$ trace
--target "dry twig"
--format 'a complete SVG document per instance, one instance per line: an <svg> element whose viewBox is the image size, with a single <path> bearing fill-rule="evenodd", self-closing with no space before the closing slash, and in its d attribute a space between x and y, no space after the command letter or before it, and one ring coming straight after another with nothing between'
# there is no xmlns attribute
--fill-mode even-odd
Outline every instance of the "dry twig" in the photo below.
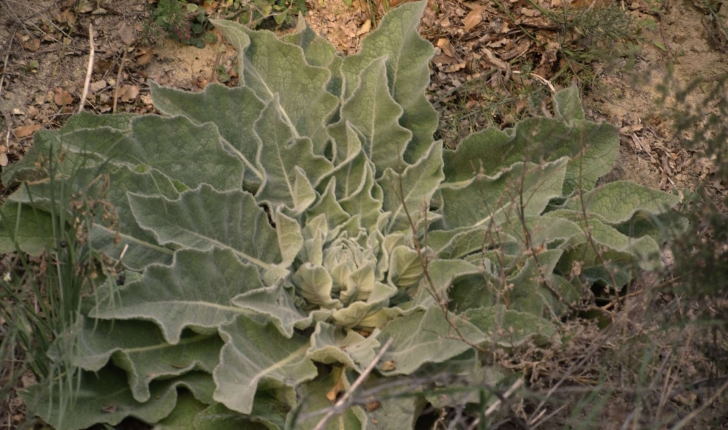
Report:
<svg viewBox="0 0 728 430"><path fill-rule="evenodd" d="M121 83L122 72L126 58L127 51L127 47L124 47L121 62L118 69L117 74L114 92L113 98L113 102L112 113L116 113L118 97L119 90Z"/></svg>
<svg viewBox="0 0 728 430"><path fill-rule="evenodd" d="M93 70L94 58L95 50L94 46L93 33L93 28L92 24L89 24L89 36L90 48L89 59L85 81L83 91L81 97L80 104L78 112L81 113L83 110L87 95L88 91Z"/></svg>

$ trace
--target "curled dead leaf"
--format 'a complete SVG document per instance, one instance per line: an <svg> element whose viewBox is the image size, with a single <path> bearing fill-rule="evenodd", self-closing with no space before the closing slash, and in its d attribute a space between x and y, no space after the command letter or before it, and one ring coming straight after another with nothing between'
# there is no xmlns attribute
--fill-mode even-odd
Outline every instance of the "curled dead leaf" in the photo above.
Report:
<svg viewBox="0 0 728 430"><path fill-rule="evenodd" d="M455 57L454 49L448 39L444 38L440 38L437 42L437 46L443 51L443 53L451 57Z"/></svg>
<svg viewBox="0 0 728 430"><path fill-rule="evenodd" d="M38 51L40 47L40 43L41 43L40 39L34 38L32 38L26 42L23 43L23 47L28 50L34 52Z"/></svg>
<svg viewBox="0 0 728 430"><path fill-rule="evenodd" d="M154 53L153 49L149 48L145 50L142 50L136 57L136 61L138 66L144 66L150 63L153 57L153 53Z"/></svg>
<svg viewBox="0 0 728 430"><path fill-rule="evenodd" d="M107 86L107 82L103 79L96 82L92 82L89 86L90 91L94 93L95 93L103 89Z"/></svg>
<svg viewBox="0 0 728 430"><path fill-rule="evenodd" d="M133 44L136 40L136 36L134 28L130 25L124 22L119 28L118 33L123 43L128 46Z"/></svg>
<svg viewBox="0 0 728 430"><path fill-rule="evenodd" d="M66 23L70 26L74 25L76 20L76 19L75 15L71 9L64 9L60 14L57 20L61 23Z"/></svg>
<svg viewBox="0 0 728 430"><path fill-rule="evenodd" d="M15 129L14 133L17 138L24 138L30 136L36 131L42 128L43 127L39 124L35 124L37 125L21 126Z"/></svg>
<svg viewBox="0 0 728 430"><path fill-rule="evenodd" d="M397 368L396 363L394 360L386 360L388 361L384 361L380 367L381 371L391 371Z"/></svg>
<svg viewBox="0 0 728 430"><path fill-rule="evenodd" d="M464 31L468 32L482 22L482 7L477 7L472 10L468 14L463 21Z"/></svg>
<svg viewBox="0 0 728 430"><path fill-rule="evenodd" d="M445 68L444 71L447 73L453 73L464 69L465 68L467 63L464 61L460 61Z"/></svg>
<svg viewBox="0 0 728 430"><path fill-rule="evenodd" d="M541 12L537 10L533 9L525 8L521 8L521 14L527 17L537 17L541 15Z"/></svg>
<svg viewBox="0 0 728 430"><path fill-rule="evenodd" d="M366 34L370 32L371 26L371 20L367 19L362 25L356 34L357 36L361 36Z"/></svg>
<svg viewBox="0 0 728 430"><path fill-rule="evenodd" d="M139 86L133 85L123 85L119 93L120 97L123 102L128 102L135 99L138 95L140 90Z"/></svg>
<svg viewBox="0 0 728 430"><path fill-rule="evenodd" d="M54 95L53 96L53 100L56 105L60 106L64 106L73 103L73 96L69 92L64 89L60 87L56 87L53 91Z"/></svg>
<svg viewBox="0 0 728 430"><path fill-rule="evenodd" d="M100 73L105 73L111 68L114 63L112 60L98 60L94 62L94 64L93 68L95 72Z"/></svg>

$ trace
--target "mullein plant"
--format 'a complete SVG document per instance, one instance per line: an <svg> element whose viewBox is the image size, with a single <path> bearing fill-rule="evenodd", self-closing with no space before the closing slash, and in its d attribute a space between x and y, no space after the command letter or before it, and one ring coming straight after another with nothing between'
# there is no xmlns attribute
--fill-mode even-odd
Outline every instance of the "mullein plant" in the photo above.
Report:
<svg viewBox="0 0 728 430"><path fill-rule="evenodd" d="M425 400L412 396L388 399L378 407L341 409L326 424L315 412L332 406L331 392L345 392L363 372L370 382L421 374L451 364L474 375L473 384L492 380L493 372L482 372L481 356L493 348L510 348L528 342L559 342L560 318L574 309L589 284L623 287L635 269L650 270L660 266L660 230L680 198L630 182L616 182L596 187L597 180L610 171L618 155L618 132L613 126L586 121L575 87L554 94L552 117L529 118L506 130L488 129L469 136L452 152L433 139L438 115L425 96L433 47L416 32L426 2L395 7L362 42L360 53L344 57L302 22L296 32L281 38L228 21L212 21L239 52L240 87L211 84L197 94L150 84L155 107L164 115L76 115L61 130L38 132L27 156L2 173L5 185L22 184L4 203L0 247L34 253L54 244L41 227L51 221L50 210L75 212L74 206L55 208L50 197L59 186L101 204L85 227L85 246L125 271L124 283L109 273L107 281L83 302L76 324L56 343L74 343L72 361L81 380L72 406L61 410L56 393L40 384L24 393L33 412L58 429L79 429L132 417L162 428L346 428L413 428ZM64 356L54 344L48 356ZM483 402L477 394L465 402ZM49 181L48 164L56 166Z"/></svg>

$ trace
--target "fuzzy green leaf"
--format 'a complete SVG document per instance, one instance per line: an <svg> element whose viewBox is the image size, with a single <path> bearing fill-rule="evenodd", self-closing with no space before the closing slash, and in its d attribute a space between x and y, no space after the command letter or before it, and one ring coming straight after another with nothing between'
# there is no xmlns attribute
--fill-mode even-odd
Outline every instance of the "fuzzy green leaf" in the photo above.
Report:
<svg viewBox="0 0 728 430"><path fill-rule="evenodd" d="M330 134L341 144L346 144L347 125L353 126L364 136L363 149L368 159L372 161L376 167L378 177L387 167L397 170L405 164L403 156L406 147L412 136L412 132L400 125L399 120L403 113L402 107L396 103L389 92L386 70L386 57L381 57L374 60L363 69L359 77L359 85L342 107L339 122L329 127Z"/></svg>
<svg viewBox="0 0 728 430"><path fill-rule="evenodd" d="M110 360L118 367L126 371L134 400L141 402L149 401L151 395L149 385L154 379L167 379L187 373L194 370L200 370L211 374L219 361L219 352L224 344L217 335L204 335L189 333L181 337L178 343L170 345L154 324L143 321L96 321L84 318L77 340L77 350L72 358L72 363L84 370L97 371L103 368Z"/></svg>
<svg viewBox="0 0 728 430"><path fill-rule="evenodd" d="M50 213L23 204L13 203L5 203L0 210L0 252L5 254L14 252L18 249L32 255L39 255L44 251L55 247L55 239L53 228L53 218Z"/></svg>
<svg viewBox="0 0 728 430"><path fill-rule="evenodd" d="M433 140L432 136L437 126L437 113L425 97L424 91L430 82L428 63L433 54L434 49L429 42L421 38L417 30L426 2L404 4L390 11L383 19L379 27L363 40L359 53L346 57L341 69L344 76L344 87L343 98L348 101L358 86L360 72L375 59L386 56L386 69L390 94L404 111L399 123L412 132L412 139L406 151L405 160L414 163L427 153Z"/></svg>
<svg viewBox="0 0 728 430"><path fill-rule="evenodd" d="M237 295L263 287L256 268L241 262L231 250L214 248L206 251L190 250L177 251L172 266L153 265L148 267L140 281L128 285L116 295L111 295L106 301L99 303L88 315L101 319L145 319L153 321L159 326L168 342L174 344L178 343L183 330L188 327L200 331L206 332L232 320L244 310L232 305L231 300Z"/></svg>
<svg viewBox="0 0 728 430"><path fill-rule="evenodd" d="M597 215L602 219L611 224L617 224L628 221L637 211L645 211L654 214L662 214L679 203L680 197L627 181L616 181L593 190L583 196L583 200L586 212ZM570 199L565 206L566 209L582 211L582 200L577 196Z"/></svg>
<svg viewBox="0 0 728 430"><path fill-rule="evenodd" d="M338 98L325 90L332 74L329 70L307 64L303 51L300 47L278 40L273 33L266 31L253 31L242 25L228 21L212 20L210 21L231 40L240 39L240 59L241 83L253 90L262 101L268 102L278 96L280 100L279 111L286 124L294 130L295 137L307 137L311 139L316 154L323 154L327 138L325 126L338 103ZM244 36L248 38L249 44L245 47Z"/></svg>
<svg viewBox="0 0 728 430"><path fill-rule="evenodd" d="M170 200L163 197L149 197L130 193L129 198L131 209L139 225L153 234L161 244L169 244L201 250L205 250L215 247L232 250L237 257L266 270L272 270L274 265L280 263L282 258L280 253L276 231L269 225L266 213L257 206L252 195L242 191L219 192L204 184L199 188L182 193L178 200Z"/></svg>
<svg viewBox="0 0 728 430"><path fill-rule="evenodd" d="M401 173L390 168L386 170L378 182L384 194L383 210L392 212L390 224L387 228L387 232L393 232L406 230L410 229L410 222L407 216L407 211L415 224L424 214L422 208L428 208L432 198L444 176L442 170L442 146L441 142L435 142L430 147L426 154L416 163L405 168Z"/></svg>
<svg viewBox="0 0 728 430"><path fill-rule="evenodd" d="M570 195L580 186L586 190L591 189L599 178L610 172L617 158L619 147L618 134L616 128L608 124L597 124L585 121L573 121L569 123L559 120L544 118L529 118L519 123L512 129L504 131L491 128L472 134L461 142L455 151L445 151L443 155L444 163L445 181L457 183L468 180L479 173L488 176L495 175L502 169L518 162L540 163L544 161L551 162L566 156L570 158L563 187L563 195Z"/></svg>
<svg viewBox="0 0 728 430"><path fill-rule="evenodd" d="M334 368L332 371L304 384L297 389L298 394L303 400L298 417L311 416L307 419L291 422L291 428L306 430L314 430L324 415L313 415L313 413L332 406L331 402L327 397L327 393L336 386L337 382L341 377L345 388L349 383L347 378L340 368ZM358 405L347 409L342 413L331 417L324 429L329 430L365 430L367 423L367 419L363 410Z"/></svg>
<svg viewBox="0 0 728 430"><path fill-rule="evenodd" d="M446 319L441 308L437 306L433 306L422 312L416 312L392 321L382 331L382 344L388 337L393 337L394 341L382 358L383 364L379 365L380 371L386 375L410 375L426 363L440 363L470 349L469 345L458 337L451 324L456 326L467 342L474 344L478 344L486 339L485 335L474 326L461 317L450 313Z"/></svg>
<svg viewBox="0 0 728 430"><path fill-rule="evenodd" d="M85 429L97 423L118 424L126 417L133 416L143 421L154 423L168 416L174 408L178 398L178 387L188 389L198 401L207 404L212 403L211 393L214 387L211 375L201 372L195 372L171 379L152 382L150 386L150 400L143 403L134 400L123 370L107 367L97 372L83 372L73 405L69 408L61 408L62 401L59 397L58 390L54 390L52 396L41 390L41 386L33 386L25 396L33 406L33 410L57 430L70 430Z"/></svg>
<svg viewBox="0 0 728 430"><path fill-rule="evenodd" d="M220 327L220 334L225 343L220 356L220 365L214 370L214 378L216 385L214 399L232 410L247 414L251 413L256 390L276 389L292 395L295 386L316 376L317 370L311 361L306 358L306 351L309 346L308 340L296 333L290 338L283 337L274 326L257 322L242 315L231 323Z"/></svg>
<svg viewBox="0 0 728 430"><path fill-rule="evenodd" d="M442 188L443 206L443 222L451 229L462 227L487 226L493 220L497 225L507 219L517 222L518 213L522 211L525 216L535 216L541 213L552 198L560 196L567 164L567 158L562 158L554 162L541 165L526 164L524 173L524 163L515 164L509 169L494 177L477 176L462 186Z"/></svg>
<svg viewBox="0 0 728 430"><path fill-rule="evenodd" d="M333 165L323 156L315 155L311 140L307 138L298 138L295 133L285 122L277 109L278 100L275 96L265 108L255 125L255 131L261 142L261 149L258 160L265 172L265 180L256 195L256 201L265 202L274 208L282 204L299 213L306 209L315 199L313 187L321 177L333 169Z"/></svg>
<svg viewBox="0 0 728 430"><path fill-rule="evenodd" d="M265 177L262 169L257 162L257 155L259 151L259 144L253 133L253 126L265 106L258 98L252 90L244 87L230 88L217 84L207 85L202 93L192 93L160 86L151 80L150 88L155 107L166 115L183 115L198 124L213 123L217 126L225 149L232 154L238 157L245 165L245 178L251 191L255 191Z"/></svg>

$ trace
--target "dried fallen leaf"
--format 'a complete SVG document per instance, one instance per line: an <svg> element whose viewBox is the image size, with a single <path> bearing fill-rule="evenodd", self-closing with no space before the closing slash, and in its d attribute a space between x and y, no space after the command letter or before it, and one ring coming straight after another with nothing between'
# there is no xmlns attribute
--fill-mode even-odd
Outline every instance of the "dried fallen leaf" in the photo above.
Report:
<svg viewBox="0 0 728 430"><path fill-rule="evenodd" d="M76 20L76 19L75 15L71 9L66 9L61 12L59 22L66 23L70 26L74 25Z"/></svg>
<svg viewBox="0 0 728 430"><path fill-rule="evenodd" d="M134 100L138 96L140 89L137 85L124 85L120 92L122 101L127 102Z"/></svg>
<svg viewBox="0 0 728 430"><path fill-rule="evenodd" d="M81 0L79 4L77 9L78 13L82 13L80 14L91 12L94 10L94 6L87 0Z"/></svg>
<svg viewBox="0 0 728 430"><path fill-rule="evenodd" d="M541 12L537 10L533 9L525 8L521 8L521 14L527 17L537 17L541 15Z"/></svg>
<svg viewBox="0 0 728 430"><path fill-rule="evenodd" d="M455 59L451 57L444 54L440 54L440 55L435 56L432 61L436 64L439 65L449 65L456 61L455 60Z"/></svg>
<svg viewBox="0 0 728 430"><path fill-rule="evenodd" d="M388 361L384 361L380 367L381 371L390 371L396 369L396 362L393 360L386 360Z"/></svg>
<svg viewBox="0 0 728 430"><path fill-rule="evenodd" d="M150 94L145 94L140 96L140 99L145 105L149 106L153 105L153 100Z"/></svg>
<svg viewBox="0 0 728 430"><path fill-rule="evenodd" d="M67 91L60 87L58 87L53 90L54 93L53 100L57 106L64 106L73 103L73 96Z"/></svg>
<svg viewBox="0 0 728 430"><path fill-rule="evenodd" d="M35 38L31 38L31 39L24 43L23 42L23 47L28 50L34 52L38 51L40 47L40 39Z"/></svg>
<svg viewBox="0 0 728 430"><path fill-rule="evenodd" d="M128 46L132 45L136 41L136 36L134 28L130 25L129 25L124 22L121 25L118 31L120 37L123 43Z"/></svg>
<svg viewBox="0 0 728 430"><path fill-rule="evenodd" d="M94 93L95 93L103 89L107 86L107 82L103 79L96 82L92 82L89 86L90 91Z"/></svg>
<svg viewBox="0 0 728 430"><path fill-rule="evenodd" d="M451 57L455 57L454 49L448 39L444 38L440 38L437 42L437 46L447 55Z"/></svg>
<svg viewBox="0 0 728 430"><path fill-rule="evenodd" d="M141 52L136 58L137 64L140 66L144 66L150 63L153 57L154 52L153 49L149 48L150 49L142 50Z"/></svg>
<svg viewBox="0 0 728 430"><path fill-rule="evenodd" d="M467 63L465 61L461 61L447 67L443 70L447 73L453 73L464 69L465 68Z"/></svg>
<svg viewBox="0 0 728 430"><path fill-rule="evenodd" d="M113 66L114 62L111 60L98 60L94 62L94 66L93 68L95 72L100 73L105 73Z"/></svg>
<svg viewBox="0 0 728 430"><path fill-rule="evenodd" d="M21 126L15 129L14 133L17 138L23 138L27 137L31 135L36 131L42 128L43 127L39 124L35 124L37 125Z"/></svg>
<svg viewBox="0 0 728 430"><path fill-rule="evenodd" d="M370 32L371 26L371 20L367 19L362 25L360 29L358 30L356 34L357 36L361 36L366 34Z"/></svg>
<svg viewBox="0 0 728 430"><path fill-rule="evenodd" d="M476 8L470 11L463 21L464 29L466 33L482 22L482 7Z"/></svg>
<svg viewBox="0 0 728 430"><path fill-rule="evenodd" d="M0 167L4 167L7 166L8 162L7 154L4 152L2 153L0 153Z"/></svg>

